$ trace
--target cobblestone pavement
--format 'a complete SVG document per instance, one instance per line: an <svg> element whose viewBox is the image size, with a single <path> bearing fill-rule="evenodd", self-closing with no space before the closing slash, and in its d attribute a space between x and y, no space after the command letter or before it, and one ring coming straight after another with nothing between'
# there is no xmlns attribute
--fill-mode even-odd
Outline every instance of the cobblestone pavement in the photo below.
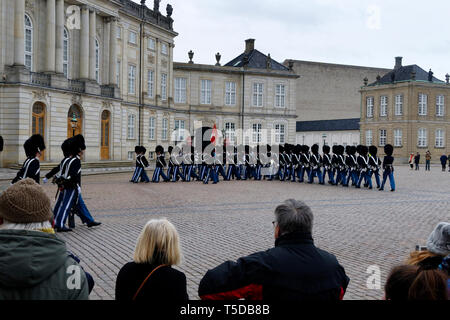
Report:
<svg viewBox="0 0 450 320"><path fill-rule="evenodd" d="M95 278L96 284L90 299L114 299L115 279L121 266L132 259L135 242L145 222L153 218L166 217L175 224L180 234L185 259L179 269L185 272L188 280L188 292L191 299L198 299L197 290L200 279L207 270L226 260L234 260L241 256L272 247L274 242L272 225L274 208L285 199L292 198L303 200L312 207L314 215L313 237L317 246L335 254L351 279L345 299L380 299L384 295L382 290L370 290L366 288L367 268L371 265L378 265L382 273L381 281L382 289L391 267L402 262L417 244L425 245L427 237L437 223L444 220L450 221L450 172L442 173L438 167L433 167L431 172L411 171L406 167L396 167L397 192L394 192L314 185L286 182L265 181L221 182L217 185L204 185L199 182L184 183L134 184L129 183L130 174L114 174L83 177L83 193L86 204L95 218L103 223L100 227L89 229L77 221L75 232L58 235L67 241L68 248L81 258L82 264ZM44 188L53 199L55 193L55 187L48 183Z"/></svg>

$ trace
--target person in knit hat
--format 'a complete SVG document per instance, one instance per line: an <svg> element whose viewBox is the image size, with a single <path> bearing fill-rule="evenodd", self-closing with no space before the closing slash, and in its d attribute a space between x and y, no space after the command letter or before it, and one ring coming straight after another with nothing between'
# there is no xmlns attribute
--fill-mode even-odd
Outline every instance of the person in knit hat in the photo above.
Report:
<svg viewBox="0 0 450 320"><path fill-rule="evenodd" d="M88 281L85 273L73 257L69 255L64 241L56 237L52 225L53 217L50 200L40 185L30 178L19 181L4 191L0 196L0 300L84 300L88 299L89 290Z"/></svg>

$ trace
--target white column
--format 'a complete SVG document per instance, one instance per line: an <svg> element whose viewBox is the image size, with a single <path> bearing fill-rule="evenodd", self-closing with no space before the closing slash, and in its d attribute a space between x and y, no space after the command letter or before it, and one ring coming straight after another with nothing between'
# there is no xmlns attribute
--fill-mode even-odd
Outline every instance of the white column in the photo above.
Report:
<svg viewBox="0 0 450 320"><path fill-rule="evenodd" d="M55 35L56 27L55 21L56 19L56 11L55 0L47 0L47 15L46 20L47 18L46 41L46 71L51 72L55 72L55 56L56 48L55 43L56 33Z"/></svg>
<svg viewBox="0 0 450 320"><path fill-rule="evenodd" d="M89 79L89 10L86 6L81 9L81 21L80 44L80 79Z"/></svg>
<svg viewBox="0 0 450 320"><path fill-rule="evenodd" d="M89 79L92 80L96 80L96 55L95 51L96 47L95 48L96 28L96 14L95 10L91 10L90 12L89 33Z"/></svg>
<svg viewBox="0 0 450 320"><path fill-rule="evenodd" d="M104 60L103 61L102 65L105 66L104 70L102 71L104 76L105 81L102 83L109 83L110 64L112 64L112 61L110 61L110 45L111 23L111 17L107 17L109 18L104 19L104 31L103 42L104 40L103 51L104 49L102 56Z"/></svg>
<svg viewBox="0 0 450 320"><path fill-rule="evenodd" d="M64 0L57 0L56 3L56 59L56 73L62 74L64 72L63 67L63 45L64 23L64 16L65 18L64 9Z"/></svg>
<svg viewBox="0 0 450 320"><path fill-rule="evenodd" d="M25 9L25 0L15 0L15 10L14 33L14 65L18 65L23 66L25 65L24 49L25 41L24 35L25 31L24 29Z"/></svg>
<svg viewBox="0 0 450 320"><path fill-rule="evenodd" d="M111 22L110 33L110 47L109 54L110 52L109 63L109 84L112 85L118 85L117 82L117 71L116 73L117 67L117 18L113 17Z"/></svg>

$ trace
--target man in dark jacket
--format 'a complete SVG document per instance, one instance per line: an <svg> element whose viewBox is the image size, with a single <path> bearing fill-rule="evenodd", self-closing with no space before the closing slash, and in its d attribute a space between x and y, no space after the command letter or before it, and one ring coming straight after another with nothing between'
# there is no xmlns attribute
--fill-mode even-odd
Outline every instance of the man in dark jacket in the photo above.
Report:
<svg viewBox="0 0 450 320"><path fill-rule="evenodd" d="M414 156L415 170L419 170L420 156L419 152L418 151L415 157Z"/></svg>
<svg viewBox="0 0 450 320"><path fill-rule="evenodd" d="M445 172L446 168L447 161L448 159L446 155L445 154L441 156L440 159L442 167L442 171Z"/></svg>
<svg viewBox="0 0 450 320"><path fill-rule="evenodd" d="M335 256L314 246L312 234L313 215L310 208L303 202L289 199L275 209L275 221L273 222L275 230L275 247L271 249L240 258L236 262L228 261L207 272L200 283L198 292L201 299L206 300L230 300L234 299L265 300L335 300L342 299L349 282L344 269L338 262Z"/></svg>

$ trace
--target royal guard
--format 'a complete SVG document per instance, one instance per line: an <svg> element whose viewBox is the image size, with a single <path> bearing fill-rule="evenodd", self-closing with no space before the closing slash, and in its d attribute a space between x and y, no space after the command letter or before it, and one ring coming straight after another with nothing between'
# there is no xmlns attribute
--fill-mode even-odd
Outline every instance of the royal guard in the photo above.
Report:
<svg viewBox="0 0 450 320"><path fill-rule="evenodd" d="M333 185L335 184L334 177L333 167L332 158L330 155L330 146L326 145L322 146L323 155L322 159L323 163L323 181L325 181L326 175L327 173L328 175L328 183ZM335 152L335 146L333 146L333 152Z"/></svg>
<svg viewBox="0 0 450 320"><path fill-rule="evenodd" d="M153 183L157 183L160 181L160 177L162 177L165 182L169 182L169 178L164 174L164 169L166 166L165 156L164 153L164 149L162 146L158 145L155 149L156 159L156 163L155 170L153 175L152 180Z"/></svg>
<svg viewBox="0 0 450 320"><path fill-rule="evenodd" d="M25 141L24 145L23 145L27 158L18 172L16 176L12 181L11 184L13 184L22 179L31 178L39 184L40 182L40 163L39 158L42 154L46 147L45 144L44 139L40 134L35 134Z"/></svg>
<svg viewBox="0 0 450 320"><path fill-rule="evenodd" d="M383 179L381 187L379 190L382 191L384 190L384 186L388 177L390 182L391 190L393 193L395 190L394 167L393 166L394 158L392 155L394 150L392 144L388 144L384 146L384 151L386 155L383 160L382 166L384 171L383 172Z"/></svg>
<svg viewBox="0 0 450 320"><path fill-rule="evenodd" d="M314 177L317 176L319 180L319 184L324 184L322 175L320 167L321 167L322 159L319 153L319 146L318 144L314 144L311 148L312 153L310 159L310 170L309 179L308 183L311 184L314 182Z"/></svg>
<svg viewBox="0 0 450 320"><path fill-rule="evenodd" d="M378 151L377 147L373 145L369 147L369 164L368 162L369 168L369 179L372 180L372 174L373 176L374 174L378 190L381 187L379 170L382 163L380 159L377 155L377 151Z"/></svg>

